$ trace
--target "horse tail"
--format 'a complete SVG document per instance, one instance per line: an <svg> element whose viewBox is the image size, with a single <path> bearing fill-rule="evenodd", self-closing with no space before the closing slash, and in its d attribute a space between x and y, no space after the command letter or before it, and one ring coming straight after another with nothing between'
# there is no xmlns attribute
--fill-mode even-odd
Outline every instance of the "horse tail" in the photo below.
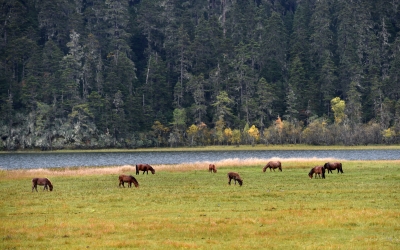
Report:
<svg viewBox="0 0 400 250"><path fill-rule="evenodd" d="M342 174L343 172L342 167L342 163L339 163L340 169L339 169Z"/></svg>
<svg viewBox="0 0 400 250"><path fill-rule="evenodd" d="M139 173L139 169L137 163L136 165L136 175L140 174Z"/></svg>

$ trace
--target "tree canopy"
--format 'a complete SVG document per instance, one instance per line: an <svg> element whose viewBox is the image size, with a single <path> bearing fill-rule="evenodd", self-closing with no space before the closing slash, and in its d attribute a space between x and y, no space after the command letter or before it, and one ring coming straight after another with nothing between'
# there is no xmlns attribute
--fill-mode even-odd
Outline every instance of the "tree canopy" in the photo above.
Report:
<svg viewBox="0 0 400 250"><path fill-rule="evenodd" d="M0 148L8 150L35 148L46 150L58 148L100 148L119 147L190 146L216 144L265 143L355 144L400 143L400 0L358 0L354 1L334 0L262 0L252 1L214 0L208 1L158 0L42 0L2 0L0 4ZM313 135L321 133L325 134L316 140ZM276 127L277 118L281 125Z"/></svg>

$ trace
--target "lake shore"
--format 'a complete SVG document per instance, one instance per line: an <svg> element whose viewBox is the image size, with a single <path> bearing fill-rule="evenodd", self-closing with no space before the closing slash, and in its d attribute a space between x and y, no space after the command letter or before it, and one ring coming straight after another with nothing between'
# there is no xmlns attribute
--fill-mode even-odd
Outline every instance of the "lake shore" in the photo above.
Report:
<svg viewBox="0 0 400 250"><path fill-rule="evenodd" d="M88 150L76 149L68 149L47 151L33 150L4 151L0 151L0 154L15 153L72 153L70 152L76 153L81 152L85 153L90 152L169 152L192 151L236 151L245 150L249 151L276 150L400 150L400 145L378 145L348 146L340 145L322 146L299 144L270 145L258 144L254 146L248 145L233 146L235 145L225 145L189 147L168 147L148 148L126 149L92 149Z"/></svg>

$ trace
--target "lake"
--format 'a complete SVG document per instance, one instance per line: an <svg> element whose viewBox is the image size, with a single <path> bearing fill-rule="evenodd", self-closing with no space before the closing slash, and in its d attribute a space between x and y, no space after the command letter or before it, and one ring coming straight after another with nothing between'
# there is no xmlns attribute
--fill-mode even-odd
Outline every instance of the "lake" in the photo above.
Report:
<svg viewBox="0 0 400 250"><path fill-rule="evenodd" d="M49 153L12 153L0 154L0 169L10 170L15 169L55 168L62 167L102 166L134 165L138 163L146 163L155 165L160 164L174 164L196 162L206 162L204 161L216 162L227 159L264 159L279 158L283 159L300 158L332 158L342 160L400 160L400 150L268 150L248 151L244 150L242 151L188 151L166 152L105 152Z"/></svg>

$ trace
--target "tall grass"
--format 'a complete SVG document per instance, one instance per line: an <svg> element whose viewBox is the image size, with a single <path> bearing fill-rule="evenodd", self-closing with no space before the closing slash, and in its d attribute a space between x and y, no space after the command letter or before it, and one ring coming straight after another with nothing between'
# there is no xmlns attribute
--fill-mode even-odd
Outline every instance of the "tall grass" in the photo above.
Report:
<svg viewBox="0 0 400 250"><path fill-rule="evenodd" d="M4 171L0 172L0 238L0 249L183 249L377 249L400 249L400 209L399 192L400 184L399 161L343 161L344 174L327 174L325 179L309 179L307 173L312 167L333 159L294 159L282 161L283 172L261 172L265 162L256 159L242 160L232 159L216 163L218 173L208 173L208 162L189 164L152 166L157 170L155 175L140 174L136 176L141 188L118 188L118 177L119 173L136 174L133 166L94 168L77 168ZM54 185L54 192L31 192L30 179L34 176L45 176L50 178ZM226 174L229 170L239 172L244 181L243 186L228 185Z"/></svg>

